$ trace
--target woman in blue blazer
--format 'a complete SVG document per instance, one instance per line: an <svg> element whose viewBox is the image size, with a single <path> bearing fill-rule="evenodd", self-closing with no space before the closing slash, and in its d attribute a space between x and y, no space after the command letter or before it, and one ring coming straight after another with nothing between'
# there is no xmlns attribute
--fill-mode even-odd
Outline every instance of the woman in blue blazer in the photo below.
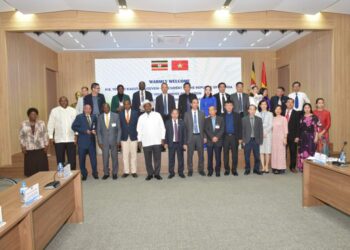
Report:
<svg viewBox="0 0 350 250"><path fill-rule="evenodd" d="M212 94L212 87L208 85L204 87L204 94L200 101L200 110L205 113L205 117L208 117L209 115L209 108L210 106L214 106L217 107L217 103L216 99Z"/></svg>

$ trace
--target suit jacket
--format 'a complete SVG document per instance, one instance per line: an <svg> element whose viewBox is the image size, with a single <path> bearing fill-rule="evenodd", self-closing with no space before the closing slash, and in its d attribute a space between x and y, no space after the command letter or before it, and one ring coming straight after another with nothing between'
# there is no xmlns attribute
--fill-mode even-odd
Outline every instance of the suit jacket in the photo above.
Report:
<svg viewBox="0 0 350 250"><path fill-rule="evenodd" d="M185 144L187 145L192 139L193 133L193 122L192 111L190 111L185 113L184 120L186 129L186 133L185 137L187 141ZM203 139L205 138L204 127L205 120L205 116L203 112L199 110L197 110L198 114L198 123L199 127L200 135Z"/></svg>
<svg viewBox="0 0 350 250"><path fill-rule="evenodd" d="M222 114L221 109L222 109L221 102L221 93L218 93L213 96L216 98L217 106L217 115L222 116L223 116L225 112L225 108L223 113ZM230 100L230 95L226 93L225 92L226 100L226 101Z"/></svg>
<svg viewBox="0 0 350 250"><path fill-rule="evenodd" d="M134 93L132 99L132 109L137 110L139 112L140 112L140 108L141 104L140 99L140 91L138 91ZM151 92L145 90L145 101L146 99L152 102L153 100L153 98Z"/></svg>
<svg viewBox="0 0 350 250"><path fill-rule="evenodd" d="M117 113L117 110L119 107L120 102L124 102L125 100L129 100L130 102L130 98L129 95L124 94L122 100L119 100L119 98L118 94L112 97L111 106L111 111L115 113Z"/></svg>
<svg viewBox="0 0 350 250"><path fill-rule="evenodd" d="M242 139L242 120L241 116L237 113L235 112L231 112L233 113L233 117L234 133L238 141ZM223 117L225 123L226 121L226 112L224 116ZM225 136L226 134L226 125L225 127Z"/></svg>
<svg viewBox="0 0 350 250"><path fill-rule="evenodd" d="M249 102L249 98L248 94L244 93L242 93L243 103L243 111L244 115L248 115ZM240 113L239 108L239 102L238 95L239 94L235 93L230 96L230 100L234 103L234 112Z"/></svg>
<svg viewBox="0 0 350 250"><path fill-rule="evenodd" d="M223 142L223 137L225 130L225 126L223 117L217 116L216 115L215 127L213 127L212 121L212 117L208 117L205 119L205 123L204 128L207 140L207 145L211 146L213 145L222 146ZM215 143L212 142L212 138L214 137L218 137L219 140Z"/></svg>
<svg viewBox="0 0 350 250"><path fill-rule="evenodd" d="M166 121L165 125L166 131L165 140L165 144L168 144L169 147L173 147L174 143L173 140L174 136L173 121L174 120L170 119ZM178 131L179 145L183 146L185 144L186 140L185 124L183 120L179 119L178 120Z"/></svg>
<svg viewBox="0 0 350 250"><path fill-rule="evenodd" d="M262 145L263 141L263 125L262 120L260 117L256 116L254 118L254 128L251 127L250 118L250 116L249 115L242 118L242 137L243 141L245 144L249 142L251 138L251 132L253 128L254 130L255 140L257 144Z"/></svg>
<svg viewBox="0 0 350 250"><path fill-rule="evenodd" d="M86 116L84 113L82 114L77 115L72 125L72 129L73 131L78 133L78 138L77 142L79 147L84 149L88 149L92 143L94 146L96 142L95 139L95 135L87 133L87 130L97 130L97 120L96 116L92 115L90 116L91 118L91 125L90 127Z"/></svg>
<svg viewBox="0 0 350 250"><path fill-rule="evenodd" d="M187 111L187 95L184 93L179 96L178 105L178 107L181 119L184 119L185 114ZM191 103L193 99L197 98L197 96L195 94L191 93L189 93L189 98Z"/></svg>
<svg viewBox="0 0 350 250"><path fill-rule="evenodd" d="M98 94L98 104L100 113L103 113L102 106L106 102L105 98L103 94ZM89 104L91 107L93 112L93 103L92 94L89 94L84 97L84 105Z"/></svg>
<svg viewBox="0 0 350 250"><path fill-rule="evenodd" d="M299 137L299 129L301 116L301 112L293 109L291 113L290 118L288 124L288 134L287 136L288 140L293 140L294 142L294 139Z"/></svg>
<svg viewBox="0 0 350 250"><path fill-rule="evenodd" d="M121 141L127 141L130 136L130 138L131 141L137 141L137 125L139 116L137 111L131 109L131 112L129 124L127 124L125 114L125 110L122 111L119 115L121 126L121 132L122 130L121 137Z"/></svg>
<svg viewBox="0 0 350 250"><path fill-rule="evenodd" d="M103 113L98 117L97 134L97 136L99 144L108 145L112 146L120 143L121 133L121 129L119 115L115 113L111 112L110 113L109 125L108 129L107 129L105 121L105 114Z"/></svg>
<svg viewBox="0 0 350 250"><path fill-rule="evenodd" d="M171 115L172 110L176 108L175 99L173 95L169 94L168 93L167 97L168 115L166 115L165 116L164 111L163 94L160 94L160 95L156 97L155 111L161 114L162 117L164 121L170 118L170 113Z"/></svg>
<svg viewBox="0 0 350 250"><path fill-rule="evenodd" d="M274 113L275 111L275 109L278 104L279 97L277 96L273 96L272 98L271 96L270 103L270 111ZM288 99L288 97L283 95L281 98L282 114L283 116L285 113L286 107L286 103Z"/></svg>

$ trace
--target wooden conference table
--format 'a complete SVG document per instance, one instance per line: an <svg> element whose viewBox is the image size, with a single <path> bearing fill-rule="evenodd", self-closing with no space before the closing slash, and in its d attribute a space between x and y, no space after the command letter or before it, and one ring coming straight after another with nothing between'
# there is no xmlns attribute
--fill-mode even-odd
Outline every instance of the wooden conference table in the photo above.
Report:
<svg viewBox="0 0 350 250"><path fill-rule="evenodd" d="M43 249L54 236L65 222L72 223L83 223L83 211L81 181L80 171L72 171L72 175L66 179L60 179L61 185L57 189L49 190L45 190L44 186L53 180L54 171L48 172L40 172L24 180L28 187L39 182L40 195L43 197L24 209L20 200L19 190L21 186L21 182L9 188L0 193L0 204L2 207L3 219L7 224L0 228L0 249Z"/></svg>
<svg viewBox="0 0 350 250"><path fill-rule="evenodd" d="M306 207L328 204L349 215L350 215L350 167L339 167L329 164L323 165L309 161L304 161L303 186L303 206Z"/></svg>

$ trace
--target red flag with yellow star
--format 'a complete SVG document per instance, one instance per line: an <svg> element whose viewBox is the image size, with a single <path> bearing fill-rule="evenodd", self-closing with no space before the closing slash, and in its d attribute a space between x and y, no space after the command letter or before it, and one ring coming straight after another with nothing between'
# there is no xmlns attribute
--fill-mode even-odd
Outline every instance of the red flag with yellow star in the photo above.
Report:
<svg viewBox="0 0 350 250"><path fill-rule="evenodd" d="M172 70L174 71L178 70L182 70L186 71L190 69L189 68L188 60L172 60Z"/></svg>
<svg viewBox="0 0 350 250"><path fill-rule="evenodd" d="M263 88L267 88L267 83L266 74L265 63L263 62L262 68L261 83L261 87Z"/></svg>

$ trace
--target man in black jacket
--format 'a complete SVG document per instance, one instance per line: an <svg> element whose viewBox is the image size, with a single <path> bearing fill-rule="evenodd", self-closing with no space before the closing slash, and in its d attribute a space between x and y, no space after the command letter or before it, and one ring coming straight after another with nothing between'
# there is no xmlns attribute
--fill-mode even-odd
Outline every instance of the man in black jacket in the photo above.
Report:
<svg viewBox="0 0 350 250"><path fill-rule="evenodd" d="M218 84L218 88L219 92L213 96L216 98L217 108L217 115L222 116L223 116L225 112L225 108L224 107L226 102L230 100L230 95L225 92L226 88L226 84L223 82L222 82Z"/></svg>
<svg viewBox="0 0 350 250"><path fill-rule="evenodd" d="M145 82L144 81L140 81L142 82L139 82L139 91L137 91L133 94L132 101L132 109L138 111L140 116L142 114L145 112L141 106L145 100L147 100L151 102L153 102L153 98L151 92L145 90L146 86ZM142 109L139 108L141 107Z"/></svg>
<svg viewBox="0 0 350 250"><path fill-rule="evenodd" d="M183 84L183 88L185 92L179 96L178 104L178 108L180 113L180 118L183 119L186 112L191 110L191 104L193 99L197 99L197 97L195 94L191 93L190 94L191 88L191 84L188 82L187 82Z"/></svg>
<svg viewBox="0 0 350 250"><path fill-rule="evenodd" d="M164 122L167 120L171 118L171 114L172 110L176 108L175 99L173 95L169 94L168 93L168 85L165 81L163 84L162 82L161 89L162 93L158 96L156 98L155 111L161 114L162 117Z"/></svg>
<svg viewBox="0 0 350 250"><path fill-rule="evenodd" d="M286 107L285 116L288 122L287 148L288 147L289 148L290 156L290 165L289 167L292 173L297 173L296 167L297 153L297 148L299 140L299 129L300 119L301 115L300 112L293 109L294 105L294 100L291 98L289 98L286 104Z"/></svg>
<svg viewBox="0 0 350 250"><path fill-rule="evenodd" d="M100 85L97 83L92 83L91 86L91 94L86 95L84 98L84 105L88 104L89 105L91 106L92 110L92 115L96 116L96 118L97 118L99 114L103 113L103 104L106 103L104 95L99 93L100 91Z"/></svg>
<svg viewBox="0 0 350 250"><path fill-rule="evenodd" d="M286 102L288 101L288 97L284 95L285 91L284 87L281 87L281 86L277 88L276 95L272 97L271 96L270 105L270 111L274 113L276 108L278 104L279 105L282 107L282 115L286 114L285 113L286 107Z"/></svg>

